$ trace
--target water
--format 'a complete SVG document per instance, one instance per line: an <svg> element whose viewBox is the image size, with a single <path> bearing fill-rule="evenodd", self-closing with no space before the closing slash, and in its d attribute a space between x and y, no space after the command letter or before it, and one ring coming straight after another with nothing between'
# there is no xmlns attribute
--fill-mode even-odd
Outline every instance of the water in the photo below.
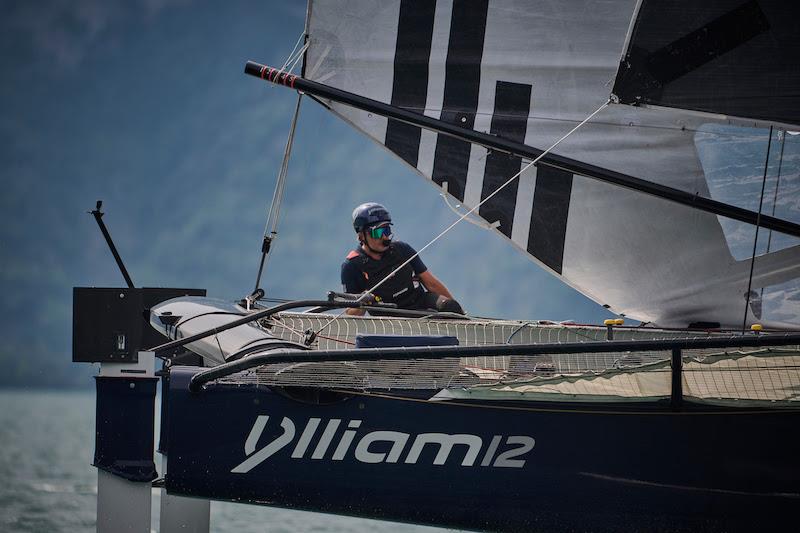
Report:
<svg viewBox="0 0 800 533"><path fill-rule="evenodd" d="M89 532L95 530L97 475L93 467L95 396L93 391L42 391L0 390L0 532ZM219 533L240 533L259 532L282 533L396 532L403 533L439 533L449 530L238 504L218 502L211 502L211 531ZM159 490L153 490L153 531L158 531Z"/></svg>

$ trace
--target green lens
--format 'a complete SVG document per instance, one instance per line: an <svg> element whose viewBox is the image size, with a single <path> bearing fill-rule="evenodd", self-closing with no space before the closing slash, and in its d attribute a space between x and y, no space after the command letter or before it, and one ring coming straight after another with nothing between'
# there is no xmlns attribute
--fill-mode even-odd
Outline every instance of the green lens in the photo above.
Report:
<svg viewBox="0 0 800 533"><path fill-rule="evenodd" d="M388 226L381 226L383 227L373 228L370 231L371 237L375 239L379 239L386 235L390 235L390 230Z"/></svg>

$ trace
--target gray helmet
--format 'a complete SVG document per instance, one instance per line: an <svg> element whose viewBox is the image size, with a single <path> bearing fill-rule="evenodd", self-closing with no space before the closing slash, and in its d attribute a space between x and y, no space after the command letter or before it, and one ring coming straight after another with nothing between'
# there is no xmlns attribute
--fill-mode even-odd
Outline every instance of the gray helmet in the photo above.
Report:
<svg viewBox="0 0 800 533"><path fill-rule="evenodd" d="M385 222L391 222L391 217L387 209L381 204L371 202L362 204L355 208L352 214L353 222L353 227L358 234L366 228Z"/></svg>

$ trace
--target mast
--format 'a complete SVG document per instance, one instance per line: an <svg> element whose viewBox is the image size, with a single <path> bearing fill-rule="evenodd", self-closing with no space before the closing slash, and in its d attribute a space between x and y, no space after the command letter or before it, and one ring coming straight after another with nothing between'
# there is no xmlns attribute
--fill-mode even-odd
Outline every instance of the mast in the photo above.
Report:
<svg viewBox="0 0 800 533"><path fill-rule="evenodd" d="M248 61L245 67L245 73L278 85L282 85L301 92L340 103L480 145L490 150L496 150L531 160L541 156L543 150L501 137L464 128L443 121L319 83L258 63ZM604 168L555 154L547 154L537 164L564 170L579 175L653 196L696 209L761 227L800 238L800 225L786 220L758 213L729 204Z"/></svg>

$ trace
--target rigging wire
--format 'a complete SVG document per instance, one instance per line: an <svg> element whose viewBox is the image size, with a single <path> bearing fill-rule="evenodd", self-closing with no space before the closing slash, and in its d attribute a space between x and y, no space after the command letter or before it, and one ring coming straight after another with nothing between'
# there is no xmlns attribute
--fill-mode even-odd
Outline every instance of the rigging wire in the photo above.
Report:
<svg viewBox="0 0 800 533"><path fill-rule="evenodd" d="M428 248L449 232L457 225L477 210L484 204L496 195L544 157L561 143L589 121L602 110L608 106L611 102L607 100L593 112L534 159L485 198L462 215L454 222L409 258L391 272L383 279L370 289L363 292L359 297L357 301L362 302L366 301L369 297L372 291L378 288L390 279ZM319 328L318 333L322 331L326 328L333 322L342 316L342 313L334 317L328 322Z"/></svg>
<svg viewBox="0 0 800 533"><path fill-rule="evenodd" d="M750 304L755 258L757 249L758 238L766 181L769 165L769 158L773 133L773 126L770 125L767 149L764 168L764 172L758 210L757 215L753 249L749 274L747 290L745 294L746 300L742 328L742 332L744 335L747 319L747 315Z"/></svg>
<svg viewBox="0 0 800 533"><path fill-rule="evenodd" d="M284 192L287 173L292 148L303 94L298 92L298 95L284 152L283 160L279 172L264 232L262 243L262 252L255 285L254 292L259 291L261 278L268 258L272 243L278 234L277 229Z"/></svg>
<svg viewBox="0 0 800 533"><path fill-rule="evenodd" d="M780 185L782 166L787 131L781 131L781 146L779 158L775 189L773 198L773 202L771 215L774 217L776 212L778 192ZM769 229L768 240L765 254L770 253L773 230ZM760 292L760 297L763 303L764 287L761 287Z"/></svg>
<svg viewBox="0 0 800 533"><path fill-rule="evenodd" d="M306 42L302 48L298 51L296 57L288 69L289 73L293 72L295 68L302 58L305 52L308 48L310 43Z"/></svg>
<svg viewBox="0 0 800 533"><path fill-rule="evenodd" d="M292 62L295 57L295 54L300 44L306 36L305 32L301 32L301 33L296 42L293 48L280 70L285 70L288 65ZM299 55L303 53L307 47L307 42L305 47L304 46Z"/></svg>
<svg viewBox="0 0 800 533"><path fill-rule="evenodd" d="M268 259L271 248L272 242L277 236L277 227L285 188L285 184L299 113L302 93L298 93L298 97L292 119L282 162L278 175L262 239L261 256L254 289L247 301L263 299L264 295L263 291L259 292L261 278ZM299 50L300 44L307 38L304 30L299 36L292 50L280 70L283 70L291 63L289 71L293 70L307 49L309 43L305 42Z"/></svg>
<svg viewBox="0 0 800 533"><path fill-rule="evenodd" d="M298 298L291 298L269 297L265 297L259 298L260 303L261 302L278 303L286 303L298 300Z"/></svg>
<svg viewBox="0 0 800 533"><path fill-rule="evenodd" d="M413 260L423 251L428 248L453 229L458 224L477 210L535 164L567 138L571 135L608 105L610 101L604 103L585 119L543 152L537 157L496 189L484 199L470 209L444 230L403 263L392 271L389 275L374 286L371 290L374 290L382 285ZM362 301L365 299L369 293L365 291L358 300Z"/></svg>
<svg viewBox="0 0 800 533"><path fill-rule="evenodd" d="M776 210L778 193L780 185L782 166L787 131L783 131L781 137L781 146L779 158L776 183L771 214L774 218ZM773 231L769 231L766 253L770 252L771 243ZM763 294L763 287L762 292Z"/></svg>
<svg viewBox="0 0 800 533"><path fill-rule="evenodd" d="M301 331L291 327L282 320L278 318L273 317L269 319L262 319L264 323L268 324L272 327L277 327L286 329L300 338L302 343L307 334L305 331ZM338 343L352 346L356 346L356 343L345 339L321 335L316 335L315 338L327 340Z"/></svg>

